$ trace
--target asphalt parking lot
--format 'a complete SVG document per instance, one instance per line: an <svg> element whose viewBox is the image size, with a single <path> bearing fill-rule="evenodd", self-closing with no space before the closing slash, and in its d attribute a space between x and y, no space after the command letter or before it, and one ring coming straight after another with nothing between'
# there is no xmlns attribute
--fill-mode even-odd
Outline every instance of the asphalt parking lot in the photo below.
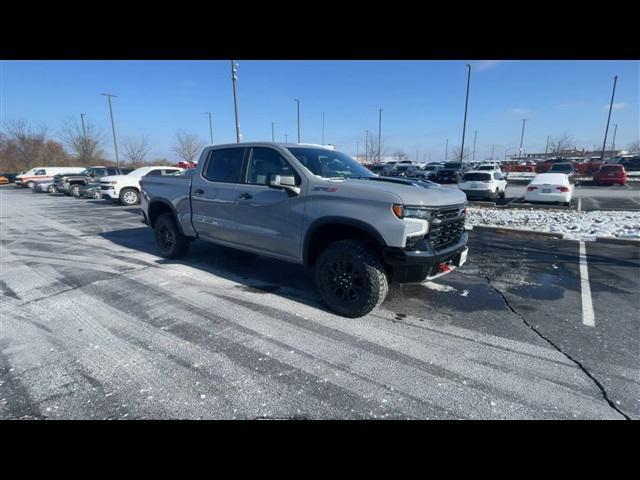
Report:
<svg viewBox="0 0 640 480"><path fill-rule="evenodd" d="M468 264L434 283L394 286L386 302L363 319L344 319L326 311L316 297L310 273L301 267L200 242L181 261L169 261L156 256L152 230L140 223L139 209L113 205L106 201L39 195L11 187L0 188L1 264L0 418L100 419L169 418L458 419L640 419L640 277L640 252L633 246L586 243L582 262L580 242L472 231Z"/></svg>

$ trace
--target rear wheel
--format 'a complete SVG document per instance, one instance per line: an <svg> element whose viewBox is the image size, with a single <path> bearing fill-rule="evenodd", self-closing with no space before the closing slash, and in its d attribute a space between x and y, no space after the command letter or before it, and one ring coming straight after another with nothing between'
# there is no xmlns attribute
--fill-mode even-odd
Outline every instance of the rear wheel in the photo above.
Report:
<svg viewBox="0 0 640 480"><path fill-rule="evenodd" d="M499 192L498 196L500 199L504 199L506 195L506 191L504 190L501 192Z"/></svg>
<svg viewBox="0 0 640 480"><path fill-rule="evenodd" d="M47 193L56 193L57 189L56 188L54 185L51 185L47 187Z"/></svg>
<svg viewBox="0 0 640 480"><path fill-rule="evenodd" d="M188 250L189 244L189 239L181 233L176 223L172 213L164 213L157 218L154 226L156 242L161 256L167 258L175 258L181 256Z"/></svg>
<svg viewBox="0 0 640 480"><path fill-rule="evenodd" d="M120 200L122 204L129 206L135 205L140 202L140 197L138 191L132 188L126 188L121 191L120 196Z"/></svg>
<svg viewBox="0 0 640 480"><path fill-rule="evenodd" d="M345 240L332 243L326 247L317 260L315 275L318 291L325 304L333 311L343 316L353 318L366 315L383 302L388 292L388 279L384 267L372 251L367 248L361 241L353 240Z"/></svg>

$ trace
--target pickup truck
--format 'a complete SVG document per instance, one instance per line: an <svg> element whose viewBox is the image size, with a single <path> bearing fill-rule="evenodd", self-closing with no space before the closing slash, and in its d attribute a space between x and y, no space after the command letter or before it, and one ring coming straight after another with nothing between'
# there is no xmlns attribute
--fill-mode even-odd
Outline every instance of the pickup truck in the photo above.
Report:
<svg viewBox="0 0 640 480"><path fill-rule="evenodd" d="M54 188L58 192L77 197L80 197L80 188L89 184L98 182L103 177L110 175L118 175L130 172L130 169L127 170L113 167L94 166L85 169L79 173L73 174L60 174L54 176Z"/></svg>
<svg viewBox="0 0 640 480"><path fill-rule="evenodd" d="M347 317L358 317L368 313L385 300L390 282L407 283L434 279L451 271L466 262L468 234L465 229L466 197L460 190L442 187L431 182L377 176L345 153L317 146L262 142L208 146L203 149L196 169L182 175L142 177L142 221L154 229L157 247L161 256L175 258L186 252L192 239L198 239L314 268L316 285L321 298L332 311Z"/></svg>

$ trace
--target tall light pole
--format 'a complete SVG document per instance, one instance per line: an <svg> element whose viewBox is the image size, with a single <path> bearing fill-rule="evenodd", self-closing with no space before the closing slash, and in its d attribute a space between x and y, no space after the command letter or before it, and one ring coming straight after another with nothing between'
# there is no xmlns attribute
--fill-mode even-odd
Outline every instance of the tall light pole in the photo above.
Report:
<svg viewBox="0 0 640 480"><path fill-rule="evenodd" d="M86 141L86 131L85 127L84 116L88 114L85 113L81 113L80 116L81 116L81 120L83 132L83 136L85 141Z"/></svg>
<svg viewBox="0 0 640 480"><path fill-rule="evenodd" d="M617 122L614 126L614 132L613 137L612 144L611 148L612 152L615 152L615 141L617 130L618 123L617 125Z"/></svg>
<svg viewBox="0 0 640 480"><path fill-rule="evenodd" d="M211 112L206 112L204 113L208 115L209 121L210 139L210 143L213 144L213 140L212 125L212 116Z"/></svg>
<svg viewBox="0 0 640 480"><path fill-rule="evenodd" d="M494 150L495 144L492 144L491 156L491 160L494 160Z"/></svg>
<svg viewBox="0 0 640 480"><path fill-rule="evenodd" d="M357 141L356 143L356 159L358 159L359 148L359 144Z"/></svg>
<svg viewBox="0 0 640 480"><path fill-rule="evenodd" d="M108 101L112 130L116 160L116 167L119 168L119 158L117 146L115 127L114 122L112 110L112 106L111 97L116 97L115 95L108 93L104 93L100 95L107 96Z"/></svg>
<svg viewBox="0 0 640 480"><path fill-rule="evenodd" d="M467 63L468 72L467 87L466 92L465 109L463 127L462 142L460 154L460 162L464 161L463 160L464 152L464 146L466 127L467 114L470 83L471 69L471 65Z"/></svg>
<svg viewBox="0 0 640 480"><path fill-rule="evenodd" d="M322 145L326 144L325 143L325 114L323 111L322 120Z"/></svg>
<svg viewBox="0 0 640 480"><path fill-rule="evenodd" d="M238 81L237 70L238 64L231 60L231 64L232 82L234 102L235 122L236 135L237 143L241 143L241 137L239 121L238 103L237 96L237 79Z"/></svg>
<svg viewBox="0 0 640 480"><path fill-rule="evenodd" d="M612 111L613 101L614 103L615 92L617 80L617 76L618 75L614 76L614 83L613 87L611 100L609 110L607 123L605 133L602 150L601 156L601 160L604 160L604 156L606 147L606 143L608 131Z"/></svg>
<svg viewBox="0 0 640 480"><path fill-rule="evenodd" d="M476 144L477 136L477 131L478 130L474 131L474 142L473 146L472 161L475 161Z"/></svg>
<svg viewBox="0 0 640 480"><path fill-rule="evenodd" d="M519 150L519 157L522 158L523 154L523 142L525 126L527 119L522 119L522 128L520 145Z"/></svg>
<svg viewBox="0 0 640 480"><path fill-rule="evenodd" d="M271 128L272 138L272 142L275 142L275 136L274 129L275 123L273 122L271 122Z"/></svg>
<svg viewBox="0 0 640 480"><path fill-rule="evenodd" d="M445 154L445 161L449 160L448 159L448 139L446 139Z"/></svg>
<svg viewBox="0 0 640 480"><path fill-rule="evenodd" d="M378 163L380 163L381 147L381 128L382 114L382 110L383 109L379 108L379 123L378 148L377 155Z"/></svg>
<svg viewBox="0 0 640 480"><path fill-rule="evenodd" d="M300 130L300 100L301 99L297 98L293 100L297 103L297 143L300 143L301 139Z"/></svg>
<svg viewBox="0 0 640 480"><path fill-rule="evenodd" d="M285 133L284 135L285 137L285 143L288 143L288 134Z"/></svg>

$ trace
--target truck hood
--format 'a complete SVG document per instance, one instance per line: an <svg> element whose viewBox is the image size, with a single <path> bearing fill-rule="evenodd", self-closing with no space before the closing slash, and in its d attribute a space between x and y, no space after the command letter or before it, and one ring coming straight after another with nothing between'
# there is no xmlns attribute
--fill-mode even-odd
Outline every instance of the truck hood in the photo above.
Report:
<svg viewBox="0 0 640 480"><path fill-rule="evenodd" d="M437 207L464 204L467 200L466 196L463 192L456 188L451 188L443 187L437 184L410 179L403 179L396 177L369 177L369 179L353 179L345 180L345 183L352 188L362 188L370 191L373 190L393 194L401 199L403 204L408 205L415 205L431 207Z"/></svg>

